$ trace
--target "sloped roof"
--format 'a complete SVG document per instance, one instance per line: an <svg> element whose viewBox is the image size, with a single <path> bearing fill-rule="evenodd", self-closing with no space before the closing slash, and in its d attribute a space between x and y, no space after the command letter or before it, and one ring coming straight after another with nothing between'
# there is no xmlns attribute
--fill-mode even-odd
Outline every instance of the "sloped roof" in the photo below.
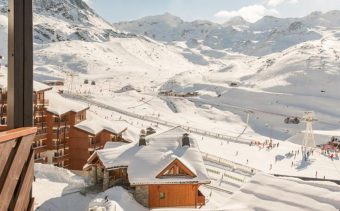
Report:
<svg viewBox="0 0 340 211"><path fill-rule="evenodd" d="M150 184L167 184L190 183L210 183L208 175L203 162L202 156L198 148L195 140L190 137L190 147L187 146L183 147L181 141L183 134L188 132L179 127L177 127L156 135L153 135L146 138L147 142L147 146L139 146L138 143L134 143L107 149L98 150L89 158L89 162L97 156L105 167L109 169L118 167L127 166L129 181L131 185ZM171 163L174 159L178 159L197 176L193 178L185 177L176 177L156 178L159 173Z"/></svg>
<svg viewBox="0 0 340 211"><path fill-rule="evenodd" d="M133 131L129 130L129 126L126 122L122 121L110 121L102 118L96 115L90 115L92 114L88 112L87 119L75 125L75 127L90 134L94 136L97 135L103 131L107 131L113 134L122 134L123 139L127 141L132 142L138 138L138 134Z"/></svg>
<svg viewBox="0 0 340 211"><path fill-rule="evenodd" d="M56 115L60 116L65 114L69 112L73 112L77 113L84 110L88 109L88 107L84 105L71 100L67 99L63 97L59 94L54 92L47 92L46 94L46 98L50 100L49 104L46 108L47 111Z"/></svg>

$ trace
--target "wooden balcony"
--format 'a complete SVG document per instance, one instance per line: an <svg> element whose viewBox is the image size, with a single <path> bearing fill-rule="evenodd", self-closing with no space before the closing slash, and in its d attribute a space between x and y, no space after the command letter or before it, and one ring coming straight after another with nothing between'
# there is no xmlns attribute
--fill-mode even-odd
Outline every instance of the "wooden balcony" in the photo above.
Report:
<svg viewBox="0 0 340 211"><path fill-rule="evenodd" d="M37 143L33 143L33 149L34 149L36 154L43 153L41 152L46 152L48 149L48 147L46 143L44 142L46 141L42 141L42 143L38 143L38 140Z"/></svg>
<svg viewBox="0 0 340 211"><path fill-rule="evenodd" d="M38 99L35 101L36 105L42 105L46 106L49 105L49 100L47 99L41 100L43 99Z"/></svg>
<svg viewBox="0 0 340 211"><path fill-rule="evenodd" d="M0 134L0 150L1 154L0 159L0 210L33 210L33 199L31 195L32 185L34 177L33 162L34 164L34 152L32 147L32 143L36 132L36 128L20 128L13 130L7 131Z"/></svg>
<svg viewBox="0 0 340 211"><path fill-rule="evenodd" d="M52 163L59 163L63 161L69 160L69 156L68 152L63 154L58 154L54 156L52 161L54 162Z"/></svg>
<svg viewBox="0 0 340 211"><path fill-rule="evenodd" d="M67 149L69 148L68 143L67 141L62 141L56 142L57 141L53 142L52 149L53 150L54 150L65 149L63 148Z"/></svg>
<svg viewBox="0 0 340 211"><path fill-rule="evenodd" d="M42 136L46 136L47 134L47 124L44 128L38 127L37 126L37 131L36 136L40 136L38 137Z"/></svg>
<svg viewBox="0 0 340 211"><path fill-rule="evenodd" d="M60 122L60 125L59 122L54 122L53 125L53 130L57 130L58 128L61 129L66 128L70 128L70 124L69 126L68 122Z"/></svg>
<svg viewBox="0 0 340 211"><path fill-rule="evenodd" d="M44 164L47 163L48 159L47 157L35 157L34 162L36 163L40 163Z"/></svg>
<svg viewBox="0 0 340 211"><path fill-rule="evenodd" d="M58 132L56 132L52 133L52 139L58 139L67 141L69 138L69 133L68 131L66 132L59 132L59 135Z"/></svg>

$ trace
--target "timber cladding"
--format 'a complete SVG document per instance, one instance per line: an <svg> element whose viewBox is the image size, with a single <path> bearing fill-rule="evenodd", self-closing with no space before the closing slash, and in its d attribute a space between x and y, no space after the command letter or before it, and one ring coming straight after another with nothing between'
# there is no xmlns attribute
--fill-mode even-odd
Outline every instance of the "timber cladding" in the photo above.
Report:
<svg viewBox="0 0 340 211"><path fill-rule="evenodd" d="M195 207L197 204L198 185L196 184L173 184L169 185L149 185L149 208L164 207Z"/></svg>
<svg viewBox="0 0 340 211"><path fill-rule="evenodd" d="M7 131L0 135L0 151L5 153L0 156L0 210L18 210L18 211L31 209L33 205L33 200L31 197L31 193L34 174L33 166L34 158L34 152L32 147L32 143L36 132L36 128L23 128Z"/></svg>

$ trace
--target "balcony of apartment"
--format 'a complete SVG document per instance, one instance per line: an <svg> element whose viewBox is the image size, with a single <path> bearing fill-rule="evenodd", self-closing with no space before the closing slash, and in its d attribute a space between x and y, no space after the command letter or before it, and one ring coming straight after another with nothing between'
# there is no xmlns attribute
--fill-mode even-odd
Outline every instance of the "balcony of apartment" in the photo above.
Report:
<svg viewBox="0 0 340 211"><path fill-rule="evenodd" d="M40 119L38 118L45 120L46 122L46 112L43 110L35 109L34 114L34 118L36 119Z"/></svg>
<svg viewBox="0 0 340 211"><path fill-rule="evenodd" d="M102 145L101 147L100 144L95 142L94 140L90 140L89 143L88 151L91 153L92 153L96 150L102 149Z"/></svg>
<svg viewBox="0 0 340 211"><path fill-rule="evenodd" d="M47 99L38 99L35 101L36 105L41 106L48 106L49 104L49 100Z"/></svg>
<svg viewBox="0 0 340 211"><path fill-rule="evenodd" d="M36 153L37 154L44 152L48 150L48 147L46 143L46 139L44 140L36 140L33 144L32 146Z"/></svg>
<svg viewBox="0 0 340 211"><path fill-rule="evenodd" d="M63 131L57 132L54 131L52 134L52 139L64 141L68 141L69 139L69 132L68 130L64 132L61 132Z"/></svg>
<svg viewBox="0 0 340 211"><path fill-rule="evenodd" d="M52 159L53 163L62 163L64 161L69 160L69 152L68 150L64 150L64 153L63 151L55 152L54 155Z"/></svg>
<svg viewBox="0 0 340 211"><path fill-rule="evenodd" d="M91 154L92 153L97 150L102 149L102 147L101 146L97 146L93 145L89 147L88 150Z"/></svg>
<svg viewBox="0 0 340 211"><path fill-rule="evenodd" d="M53 128L54 130L66 128L70 128L69 122L68 121L64 121L56 122L57 121L53 122Z"/></svg>
<svg viewBox="0 0 340 211"><path fill-rule="evenodd" d="M35 163L39 163L46 164L48 162L48 158L45 156L35 155L34 157L34 161Z"/></svg>
<svg viewBox="0 0 340 211"><path fill-rule="evenodd" d="M39 125L35 125L36 128L37 126L37 130L36 139L41 138L45 138L47 134L47 128L46 126L48 125L44 125L44 127L43 127Z"/></svg>
<svg viewBox="0 0 340 211"><path fill-rule="evenodd" d="M61 140L57 141L53 141L52 148L52 150L67 149L69 148L68 144L68 140L63 141Z"/></svg>

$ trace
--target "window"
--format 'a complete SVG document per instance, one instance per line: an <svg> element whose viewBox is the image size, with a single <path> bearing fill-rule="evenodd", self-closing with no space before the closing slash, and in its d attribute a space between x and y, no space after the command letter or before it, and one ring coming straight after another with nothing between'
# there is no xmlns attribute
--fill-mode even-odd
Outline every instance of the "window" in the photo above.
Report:
<svg viewBox="0 0 340 211"><path fill-rule="evenodd" d="M160 199L165 199L165 193L164 192L160 192L159 195Z"/></svg>

